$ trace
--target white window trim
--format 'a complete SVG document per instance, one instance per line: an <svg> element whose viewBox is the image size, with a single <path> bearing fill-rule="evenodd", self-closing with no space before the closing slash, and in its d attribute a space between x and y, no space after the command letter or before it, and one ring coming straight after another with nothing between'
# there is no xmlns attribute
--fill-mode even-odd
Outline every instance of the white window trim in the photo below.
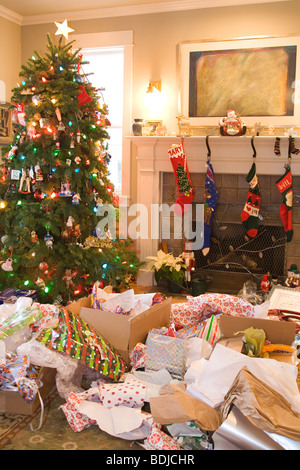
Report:
<svg viewBox="0 0 300 470"><path fill-rule="evenodd" d="M129 204L131 193L130 183L131 177L130 141L125 137L131 134L132 116L132 77L133 55L133 31L129 30L127 31L122 31L99 33L77 34L72 34L70 40L75 39L76 43L74 43L75 47L86 49L91 49L99 47L123 47L124 51L124 77L123 100L123 119L122 142L122 196L127 203Z"/></svg>

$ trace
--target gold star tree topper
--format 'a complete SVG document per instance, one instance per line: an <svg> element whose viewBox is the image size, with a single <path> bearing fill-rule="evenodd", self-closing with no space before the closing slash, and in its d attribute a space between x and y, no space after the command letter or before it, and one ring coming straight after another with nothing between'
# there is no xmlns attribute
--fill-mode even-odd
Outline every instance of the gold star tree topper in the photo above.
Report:
<svg viewBox="0 0 300 470"><path fill-rule="evenodd" d="M64 20L63 23L61 23L55 22L56 25L58 29L57 30L55 34L55 35L59 35L59 34L63 35L68 41L68 34L75 30L69 27L68 28L67 20Z"/></svg>

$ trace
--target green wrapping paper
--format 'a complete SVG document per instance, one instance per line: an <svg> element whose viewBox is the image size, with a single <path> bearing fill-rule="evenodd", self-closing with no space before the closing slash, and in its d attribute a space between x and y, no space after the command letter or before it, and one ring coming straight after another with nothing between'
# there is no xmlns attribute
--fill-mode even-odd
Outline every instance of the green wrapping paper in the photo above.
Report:
<svg viewBox="0 0 300 470"><path fill-rule="evenodd" d="M14 313L4 320L0 326L0 341L12 335L16 332L29 325L31 325L37 321L43 316L39 308L35 307L28 307L23 310L19 310Z"/></svg>
<svg viewBox="0 0 300 470"><path fill-rule="evenodd" d="M106 342L102 336L78 316L72 313L66 308L61 308L58 317L58 322L57 326L43 331L36 339L50 349L63 352L76 359L91 368L111 379L118 381L124 372L126 372L126 365L122 358L116 351L113 346Z"/></svg>

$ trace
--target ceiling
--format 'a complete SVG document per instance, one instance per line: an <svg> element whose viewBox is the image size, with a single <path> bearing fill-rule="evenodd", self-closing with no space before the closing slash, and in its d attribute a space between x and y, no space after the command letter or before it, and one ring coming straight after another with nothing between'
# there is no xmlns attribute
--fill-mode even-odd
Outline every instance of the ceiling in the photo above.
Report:
<svg viewBox="0 0 300 470"><path fill-rule="evenodd" d="M286 0L84 0L53 0L49 1L33 0L0 0L0 16L6 17L20 24L31 24L64 19L85 19L89 18L149 13L168 11L176 11L203 8L264 3L280 1L288 1Z"/></svg>

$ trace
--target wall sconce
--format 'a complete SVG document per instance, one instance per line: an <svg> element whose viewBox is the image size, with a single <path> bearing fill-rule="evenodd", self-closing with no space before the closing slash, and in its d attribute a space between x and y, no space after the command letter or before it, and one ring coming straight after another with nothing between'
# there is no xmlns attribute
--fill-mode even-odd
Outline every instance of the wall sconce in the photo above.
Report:
<svg viewBox="0 0 300 470"><path fill-rule="evenodd" d="M161 92L161 80L153 81L155 80L151 80L150 79L148 88L146 92L147 93L152 93Z"/></svg>
<svg viewBox="0 0 300 470"><path fill-rule="evenodd" d="M155 81L150 79L148 87L144 95L144 103L145 107L144 114L145 119L157 120L161 119L163 104L163 96L161 92L161 80Z"/></svg>

